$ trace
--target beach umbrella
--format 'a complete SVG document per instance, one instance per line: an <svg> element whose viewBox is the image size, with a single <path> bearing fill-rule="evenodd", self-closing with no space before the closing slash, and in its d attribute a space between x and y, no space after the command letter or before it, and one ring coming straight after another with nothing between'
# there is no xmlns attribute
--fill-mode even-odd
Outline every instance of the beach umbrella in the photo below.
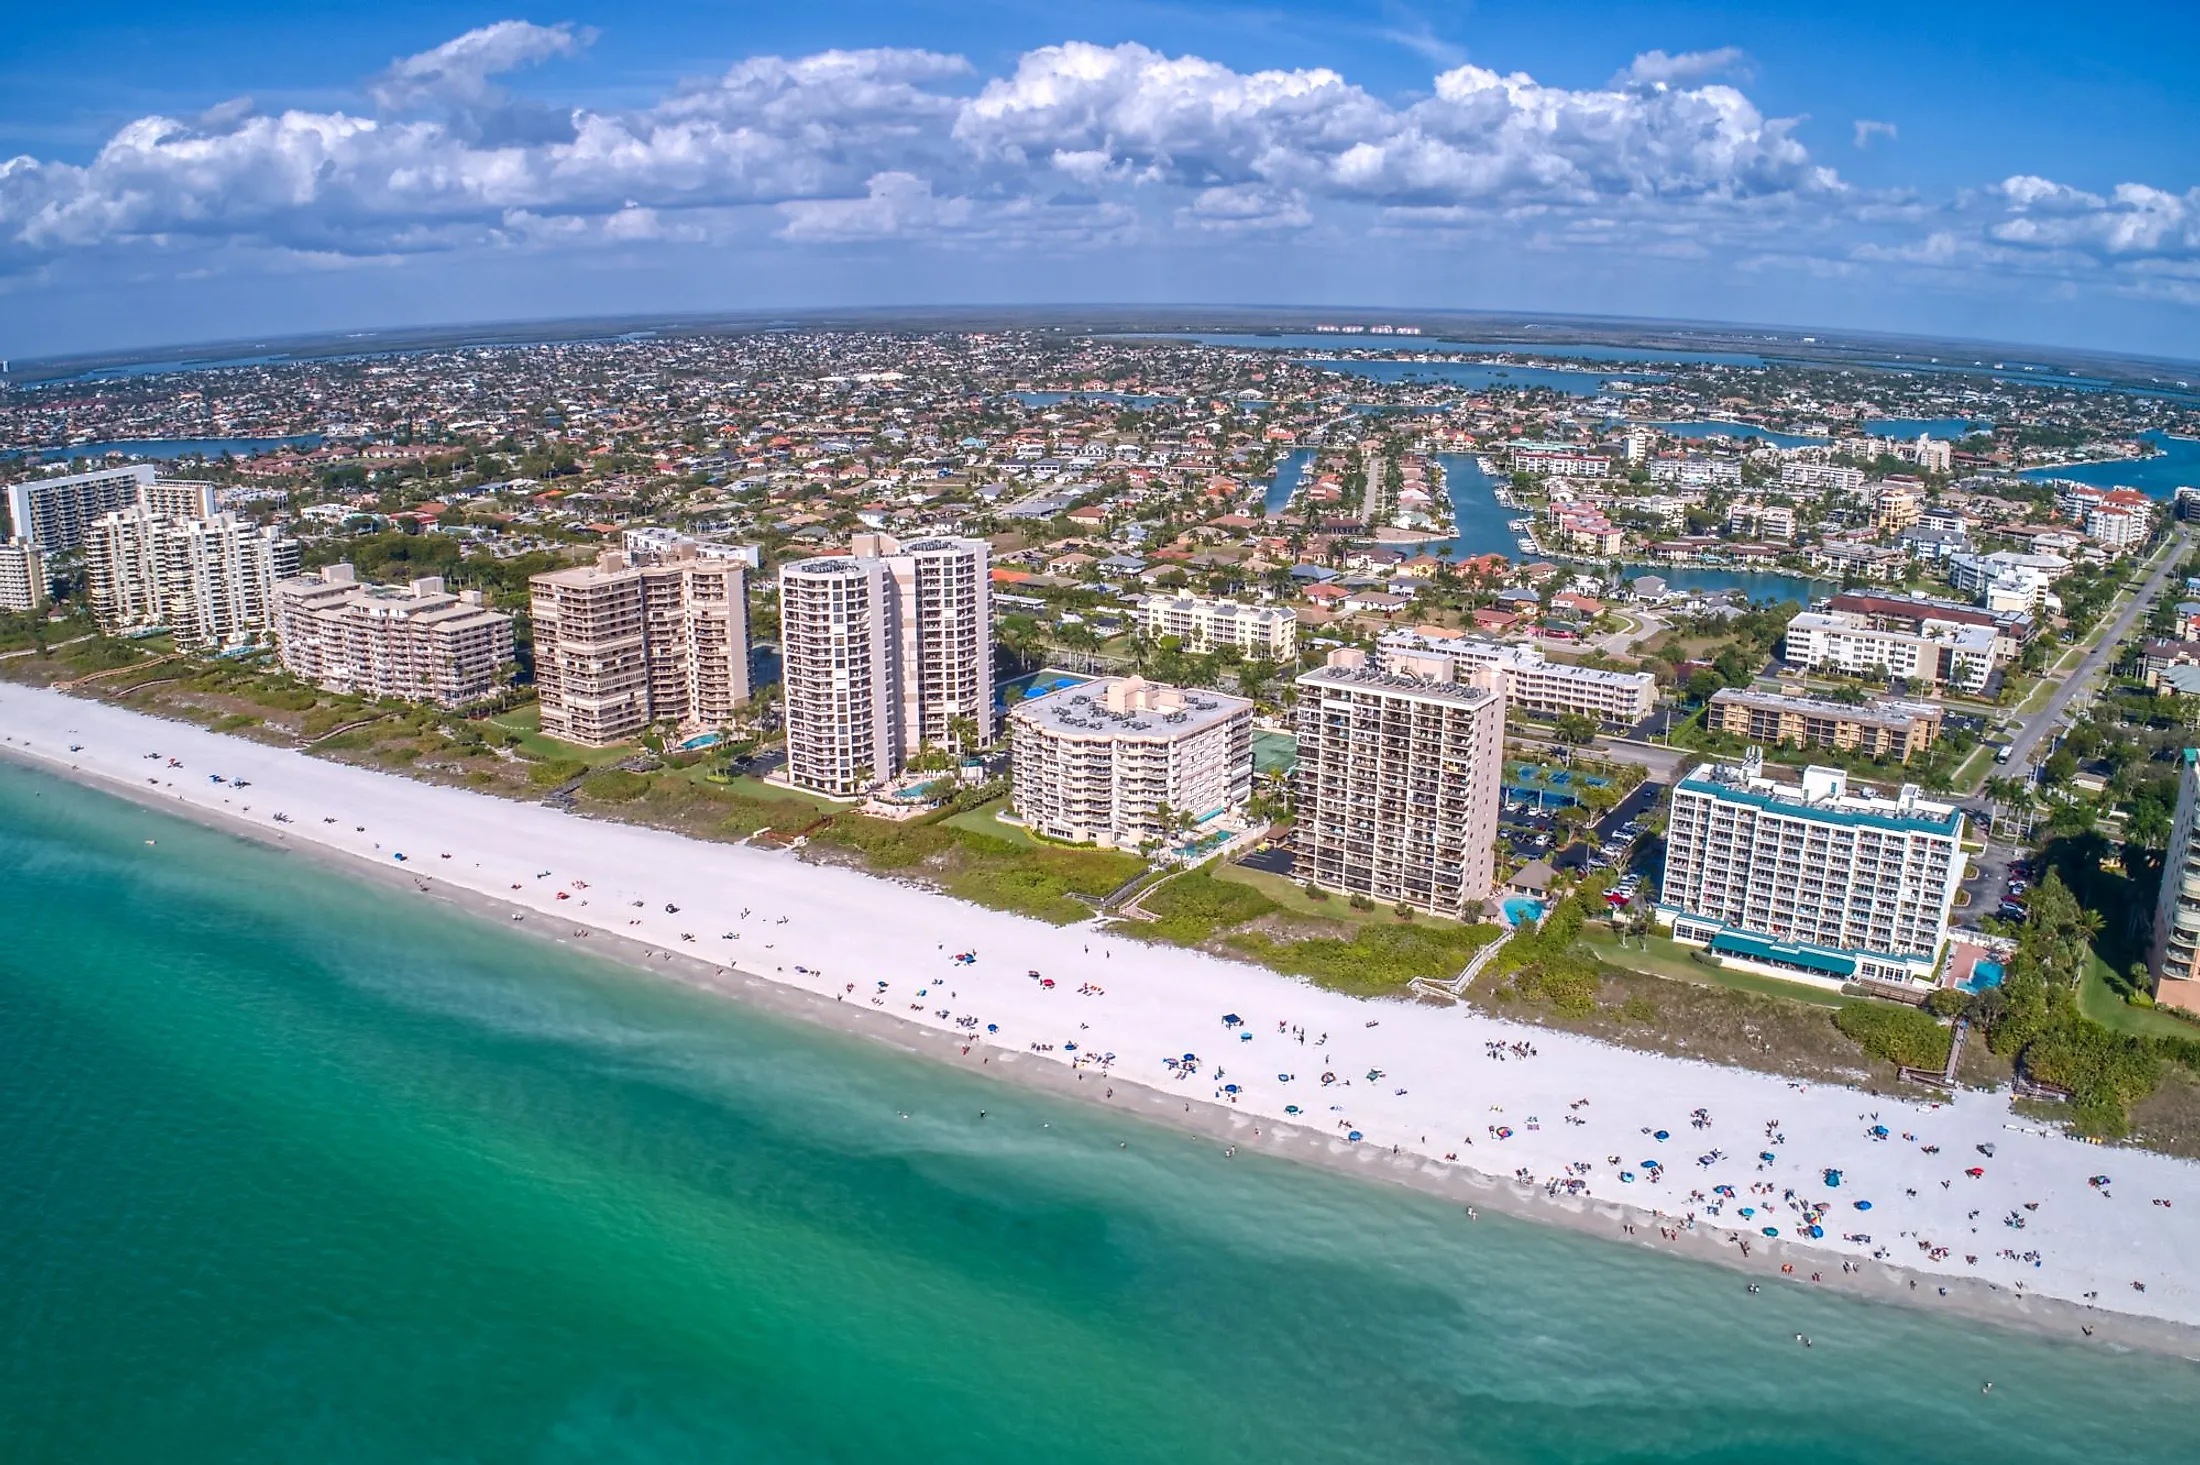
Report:
<svg viewBox="0 0 2200 1465"><path fill-rule="evenodd" d="M1242 1020L1237 1014L1225 1014L1222 1018L1222 1022L1225 1027L1232 1028L1239 1026Z"/></svg>
<svg viewBox="0 0 2200 1465"><path fill-rule="evenodd" d="M1830 1187L1837 1187L1841 1184L1842 1172L1837 1169L1828 1169L1823 1172L1823 1182Z"/></svg>
<svg viewBox="0 0 2200 1465"><path fill-rule="evenodd" d="M1348 1132L1348 1140L1354 1142L1360 1141L1363 1137L1361 1132L1355 1129Z"/></svg>
<svg viewBox="0 0 2200 1465"><path fill-rule="evenodd" d="M1777 1237L1779 1233L1776 1227L1762 1227L1762 1234L1768 1237Z"/></svg>
<svg viewBox="0 0 2200 1465"><path fill-rule="evenodd" d="M997 1024L989 1024L987 1026L987 1031L990 1033L997 1033L999 1030Z"/></svg>
<svg viewBox="0 0 2200 1465"><path fill-rule="evenodd" d="M1867 1200L1854 1202L1854 1209L1861 1211L1869 1211L1872 1207L1873 1203Z"/></svg>
<svg viewBox="0 0 2200 1465"><path fill-rule="evenodd" d="M1290 1074L1279 1073L1276 1078L1280 1082L1288 1082L1291 1078Z"/></svg>
<svg viewBox="0 0 2200 1465"><path fill-rule="evenodd" d="M1824 1233L1822 1229L1819 1225L1813 1224L1807 1228L1807 1234L1814 1239L1819 1239L1823 1237Z"/></svg>
<svg viewBox="0 0 2200 1465"><path fill-rule="evenodd" d="M1759 1157L1760 1161L1769 1164L1775 1162L1776 1156L1772 1153L1768 1151L1766 1152L1761 1152Z"/></svg>
<svg viewBox="0 0 2200 1465"><path fill-rule="evenodd" d="M1661 1129L1655 1132L1654 1138L1661 1142L1666 1141L1669 1137L1669 1132Z"/></svg>
<svg viewBox="0 0 2200 1465"><path fill-rule="evenodd" d="M1302 1112L1299 1105L1286 1105L1286 1113L1295 1115Z"/></svg>

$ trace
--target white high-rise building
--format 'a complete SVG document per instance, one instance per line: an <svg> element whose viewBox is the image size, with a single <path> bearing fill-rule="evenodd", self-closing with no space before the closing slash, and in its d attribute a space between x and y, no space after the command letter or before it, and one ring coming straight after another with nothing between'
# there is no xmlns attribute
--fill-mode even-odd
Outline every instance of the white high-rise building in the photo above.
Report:
<svg viewBox="0 0 2200 1465"><path fill-rule="evenodd" d="M1250 798L1253 773L1251 701L1216 693L1155 685L1135 676L1070 686L1020 703L1008 713L1013 747L1014 807L1028 827L1051 838L1122 848L1181 839L1243 809Z"/></svg>
<svg viewBox="0 0 2200 1465"><path fill-rule="evenodd" d="M1705 947L1718 956L1790 978L1832 985L1861 980L1908 988L1929 984L1947 937L1949 916L1963 874L1963 814L1952 805L1923 799L1915 786L1904 786L1893 799L1850 789L1845 771L1812 766L1796 784L1773 780L1756 763L1699 767L1674 786L1659 916L1681 942Z"/></svg>
<svg viewBox="0 0 2200 1465"><path fill-rule="evenodd" d="M899 773L908 759L927 747L988 744L995 736L989 550L983 540L935 538L903 544L885 535L858 536L853 556L825 556L786 564L781 570L782 680L790 782L840 798L854 795Z"/></svg>
<svg viewBox="0 0 2200 1465"><path fill-rule="evenodd" d="M193 649L243 641L271 628L274 583L297 572L300 554L296 542L227 514L184 520L164 518L140 507L103 515L87 527L84 548L89 598L100 629L107 634L165 627L180 648Z"/></svg>
<svg viewBox="0 0 2200 1465"><path fill-rule="evenodd" d="M881 561L833 555L782 565L780 572L780 621L783 717L785 722L788 778L796 786L838 797L852 797L899 771L902 745L896 669L899 653L899 598Z"/></svg>
<svg viewBox="0 0 2200 1465"><path fill-rule="evenodd" d="M214 487L209 483L160 480L153 464L138 464L77 474L27 479L7 486L12 535L29 540L48 555L82 549L91 523L106 514L131 508L142 508L159 517L173 520L210 519L217 513Z"/></svg>
<svg viewBox="0 0 2200 1465"><path fill-rule="evenodd" d="M22 613L38 610L46 604L50 594L50 586L42 552L28 540L19 538L0 541L0 612Z"/></svg>
<svg viewBox="0 0 2200 1465"><path fill-rule="evenodd" d="M423 577L403 586L358 583L349 564L337 564L312 575L285 579L275 585L275 631L284 668L300 679L331 690L431 702L451 709L494 695L514 654L513 617L487 608L479 590L447 594L439 577Z"/></svg>
<svg viewBox="0 0 2200 1465"><path fill-rule="evenodd" d="M1504 699L1495 668L1474 668L1472 686L1451 680L1458 667L1444 658L1398 659L1389 672L1372 669L1361 651L1342 649L1331 653L1329 664L1297 678L1298 786L1295 875L1320 887L1468 921L1478 919L1492 891L1503 769Z"/></svg>

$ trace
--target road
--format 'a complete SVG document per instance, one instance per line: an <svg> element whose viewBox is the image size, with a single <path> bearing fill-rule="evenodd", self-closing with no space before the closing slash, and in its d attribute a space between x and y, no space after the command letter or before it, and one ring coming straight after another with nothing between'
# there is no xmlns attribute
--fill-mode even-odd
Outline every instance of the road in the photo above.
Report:
<svg viewBox="0 0 2200 1465"><path fill-rule="evenodd" d="M2058 686L2040 712L2024 721L2012 741L2007 765L2013 777L2026 768L2043 739L2056 730L2069 707L2116 658L2123 641L2185 559L2187 530L2181 525L2174 530L2170 548L2149 578L2129 600L2073 671Z"/></svg>

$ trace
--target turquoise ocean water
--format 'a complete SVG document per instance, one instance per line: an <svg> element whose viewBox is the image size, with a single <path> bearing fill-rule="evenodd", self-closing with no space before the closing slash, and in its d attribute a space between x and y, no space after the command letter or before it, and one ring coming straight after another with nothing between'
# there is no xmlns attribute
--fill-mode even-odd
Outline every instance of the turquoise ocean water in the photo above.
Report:
<svg viewBox="0 0 2200 1465"><path fill-rule="evenodd" d="M0 865L11 881L0 985L0 1452L8 1462L1369 1461L2189 1461L2200 1370L1776 1286L1749 1297L1736 1273L1497 1217L1474 1223L1439 1201L1261 1160L758 1013L82 789L0 765Z"/></svg>

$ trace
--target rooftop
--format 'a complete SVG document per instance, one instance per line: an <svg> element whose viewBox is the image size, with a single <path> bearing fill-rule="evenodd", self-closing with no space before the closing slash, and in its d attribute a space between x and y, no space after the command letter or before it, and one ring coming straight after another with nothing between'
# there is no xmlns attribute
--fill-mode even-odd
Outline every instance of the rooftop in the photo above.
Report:
<svg viewBox="0 0 2200 1465"><path fill-rule="evenodd" d="M1916 785L1904 785L1896 798L1849 790L1846 771L1814 765L1804 768L1801 783L1788 783L1763 776L1758 764L1706 764L1689 773L1676 787L1676 792L1692 792L1786 816L1898 832L1926 833L1952 837L1960 833L1963 815L1954 806L1922 798Z"/></svg>
<svg viewBox="0 0 2200 1465"><path fill-rule="evenodd" d="M1065 687L1019 703L1009 710L1011 719L1057 733L1086 738L1172 741L1223 723L1253 708L1249 700L1198 689L1183 689L1152 683L1139 676L1108 678Z"/></svg>

